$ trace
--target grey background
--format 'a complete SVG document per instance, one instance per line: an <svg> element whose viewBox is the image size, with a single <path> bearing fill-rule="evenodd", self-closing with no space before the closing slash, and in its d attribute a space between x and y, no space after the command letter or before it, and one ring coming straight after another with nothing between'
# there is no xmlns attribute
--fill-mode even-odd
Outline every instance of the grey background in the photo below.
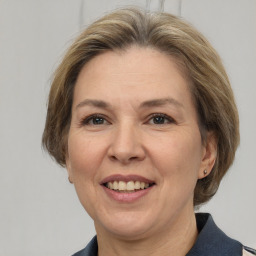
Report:
<svg viewBox="0 0 256 256"><path fill-rule="evenodd" d="M164 2L164 11L182 16L204 33L221 55L231 80L239 109L241 121L241 144L238 150L235 163L223 181L217 194L213 200L200 210L212 213L218 225L229 235L249 246L256 247L256 171L255 167L256 119L255 109L256 103L256 0L177 0L155 1L137 0L132 1L102 0L0 0L0 256L27 255L70 255L85 246L95 233L93 223L80 205L72 185L68 183L66 171L57 166L41 149L41 135L43 130L46 111L46 101L52 74L65 50L84 27L107 11L127 4L147 7L152 10L157 10L160 4Z"/></svg>

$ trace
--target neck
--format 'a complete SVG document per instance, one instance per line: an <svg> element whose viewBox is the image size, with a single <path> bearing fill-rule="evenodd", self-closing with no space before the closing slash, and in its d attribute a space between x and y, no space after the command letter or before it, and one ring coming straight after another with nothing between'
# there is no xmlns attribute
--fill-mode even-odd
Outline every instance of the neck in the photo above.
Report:
<svg viewBox="0 0 256 256"><path fill-rule="evenodd" d="M115 256L126 256L130 255L143 256L175 256L182 256L186 255L188 251L192 248L196 240L198 233L196 225L196 221L194 213L189 217L184 220L181 215L175 220L175 224L171 224L161 231L150 236L145 236L141 238L133 239L123 239L115 235L109 234L102 232L97 232L98 248L98 256L106 256L110 255ZM96 227L96 231L98 231L97 226Z"/></svg>

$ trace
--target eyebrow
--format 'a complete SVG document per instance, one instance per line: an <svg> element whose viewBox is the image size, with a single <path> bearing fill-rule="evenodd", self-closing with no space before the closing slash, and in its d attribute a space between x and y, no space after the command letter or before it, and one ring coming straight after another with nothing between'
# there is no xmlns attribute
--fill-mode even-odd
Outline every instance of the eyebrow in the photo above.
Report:
<svg viewBox="0 0 256 256"><path fill-rule="evenodd" d="M89 99L85 99L76 106L76 109L79 108L86 106L94 106L100 108L110 108L110 104L107 103L107 102L100 100Z"/></svg>
<svg viewBox="0 0 256 256"><path fill-rule="evenodd" d="M169 98L166 98L154 99L143 102L140 104L140 108L152 107L156 107L161 106L168 105L170 104L180 108L184 108L184 105L178 101L173 98L167 97ZM111 105L108 103L102 100L89 99L85 99L76 106L76 109L79 108L86 106L92 106L105 109L110 108L111 108Z"/></svg>
<svg viewBox="0 0 256 256"><path fill-rule="evenodd" d="M166 97L168 98L155 99L143 102L140 106L143 108L148 107L154 107L168 105L170 104L180 108L184 108L184 105L175 99L170 97Z"/></svg>

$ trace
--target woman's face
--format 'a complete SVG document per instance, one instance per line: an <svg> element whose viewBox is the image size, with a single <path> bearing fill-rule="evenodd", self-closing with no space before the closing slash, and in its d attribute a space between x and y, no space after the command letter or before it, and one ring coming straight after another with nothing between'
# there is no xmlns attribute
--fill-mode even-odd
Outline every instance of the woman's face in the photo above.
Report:
<svg viewBox="0 0 256 256"><path fill-rule="evenodd" d="M207 167L207 149L202 145L200 133L197 121L197 115L186 80L171 58L153 49L133 47L123 52L106 52L96 57L84 66L80 73L75 87L72 110L72 117L68 140L67 168L71 179L75 186L79 199L86 210L94 220L97 232L104 232L131 239L139 238L174 227L178 223L193 215L193 192L198 178L203 178L203 172Z"/></svg>

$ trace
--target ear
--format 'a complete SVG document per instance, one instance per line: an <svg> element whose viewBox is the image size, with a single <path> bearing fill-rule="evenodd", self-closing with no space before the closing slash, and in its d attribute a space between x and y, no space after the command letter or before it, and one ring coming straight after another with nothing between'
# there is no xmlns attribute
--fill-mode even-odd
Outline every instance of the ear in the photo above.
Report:
<svg viewBox="0 0 256 256"><path fill-rule="evenodd" d="M205 143L205 145L203 145L202 156L201 164L200 169L198 175L198 179L201 179L209 175L212 170L216 160L217 154L217 145L218 143L216 135L212 132L208 132L207 135L207 139Z"/></svg>
<svg viewBox="0 0 256 256"><path fill-rule="evenodd" d="M68 155L67 153L66 160L66 167L68 174L68 179L71 184L73 184L73 178L71 166L70 160Z"/></svg>

